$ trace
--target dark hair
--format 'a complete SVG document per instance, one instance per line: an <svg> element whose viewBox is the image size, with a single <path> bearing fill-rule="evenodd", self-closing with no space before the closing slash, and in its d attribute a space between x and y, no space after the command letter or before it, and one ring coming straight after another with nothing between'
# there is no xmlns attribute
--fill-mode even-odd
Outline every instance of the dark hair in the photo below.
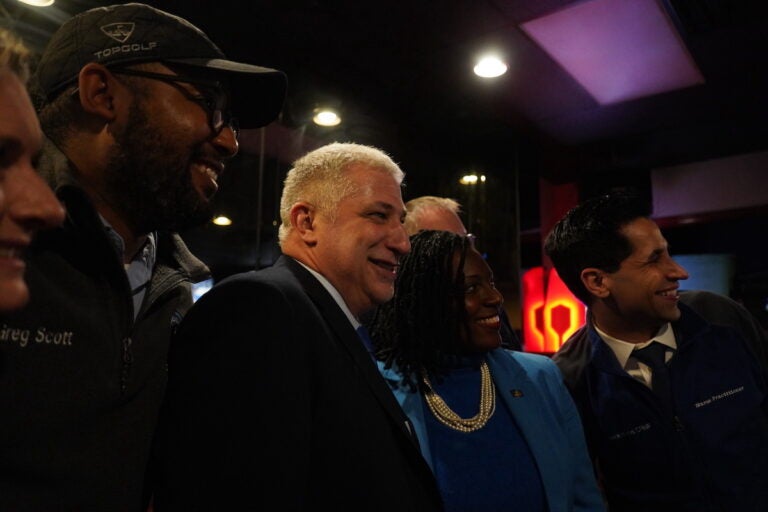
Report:
<svg viewBox="0 0 768 512"><path fill-rule="evenodd" d="M77 86L71 86L56 98L49 103L45 103L43 98L37 90L37 101L38 115L42 130L50 140L60 147L61 145L74 130L74 124L80 113L79 103L71 97Z"/></svg>
<svg viewBox="0 0 768 512"><path fill-rule="evenodd" d="M468 238L447 231L423 230L411 237L411 252L401 259L395 284L395 293L393 299L377 308L370 329L379 359L383 360L388 368L395 364L405 379L412 387L418 385L422 370L439 379L445 372L445 364L449 357L458 353L460 345L460 330L464 328L469 336L464 303L464 262L471 243ZM454 270L453 259L455 254L459 255L458 269Z"/></svg>
<svg viewBox="0 0 768 512"><path fill-rule="evenodd" d="M76 94L77 84L67 87L56 95L47 99L38 86L33 92L42 130L49 139L61 149L69 138L78 131L80 125L83 121L83 111ZM136 97L143 100L149 97L148 86L137 77L127 76L120 76L120 82L129 87ZM131 65L131 69L151 70L148 64Z"/></svg>
<svg viewBox="0 0 768 512"><path fill-rule="evenodd" d="M639 218L649 218L651 213L650 206L633 193L617 192L590 198L569 211L554 227L547 237L544 246L545 253L550 257L557 273L572 293L588 306L591 300L591 296L583 284L580 276L583 269L590 267L598 268L607 272L614 272L618 270L622 261L630 255L633 249L628 239L621 233L621 229L627 224Z"/></svg>

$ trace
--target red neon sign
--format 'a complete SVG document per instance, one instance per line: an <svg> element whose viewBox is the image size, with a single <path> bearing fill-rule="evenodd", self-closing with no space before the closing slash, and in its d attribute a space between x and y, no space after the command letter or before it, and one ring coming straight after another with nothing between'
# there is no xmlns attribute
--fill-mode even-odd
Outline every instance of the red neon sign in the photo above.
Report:
<svg viewBox="0 0 768 512"><path fill-rule="evenodd" d="M530 352L553 353L578 329L585 323L586 310L583 304L573 296L559 277L555 269L546 270L542 267L535 267L524 273L522 278L523 288L523 327L524 349Z"/></svg>

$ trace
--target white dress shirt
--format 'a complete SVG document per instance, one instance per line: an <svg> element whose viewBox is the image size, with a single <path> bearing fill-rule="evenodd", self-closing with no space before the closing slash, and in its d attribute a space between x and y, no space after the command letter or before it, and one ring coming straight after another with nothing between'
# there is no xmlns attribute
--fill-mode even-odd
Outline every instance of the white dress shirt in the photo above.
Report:
<svg viewBox="0 0 768 512"><path fill-rule="evenodd" d="M653 338L641 343L631 343L610 336L594 325L596 331L607 345L611 348L622 368L630 375L650 388L652 383L652 369L632 356L632 352L646 347L651 343L655 341L664 345L671 349L666 351L665 360L667 362L672 358L677 347L674 333L670 323L666 323L659 330Z"/></svg>

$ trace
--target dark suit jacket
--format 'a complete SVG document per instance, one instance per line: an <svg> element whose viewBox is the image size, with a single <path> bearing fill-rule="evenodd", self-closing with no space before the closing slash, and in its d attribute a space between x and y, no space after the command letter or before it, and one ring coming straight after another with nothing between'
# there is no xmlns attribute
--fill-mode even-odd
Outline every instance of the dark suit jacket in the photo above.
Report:
<svg viewBox="0 0 768 512"><path fill-rule="evenodd" d="M283 256L270 268L227 278L200 299L189 312L173 342L169 362L169 387L158 436L158 464L161 469L155 499L155 511L178 510L264 510L270 505L280 510L437 510L441 508L437 485L407 425L406 418L342 310L313 275L295 261Z"/></svg>

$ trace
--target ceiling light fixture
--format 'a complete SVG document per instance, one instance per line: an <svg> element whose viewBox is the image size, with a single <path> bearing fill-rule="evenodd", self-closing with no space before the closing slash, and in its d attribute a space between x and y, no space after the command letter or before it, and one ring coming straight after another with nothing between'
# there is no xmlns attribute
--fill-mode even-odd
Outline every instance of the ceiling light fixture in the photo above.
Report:
<svg viewBox="0 0 768 512"><path fill-rule="evenodd" d="M522 24L521 29L538 44L601 105L608 105L705 83L704 78L663 5L655 0L592 0L584 2L575 2L558 11Z"/></svg>
<svg viewBox="0 0 768 512"><path fill-rule="evenodd" d="M17 0L20 2L29 5L39 7L45 7L50 6L54 4L55 0Z"/></svg>
<svg viewBox="0 0 768 512"><path fill-rule="evenodd" d="M232 220L225 216L221 215L216 217L215 217L212 222L216 225L221 226L228 226L232 224Z"/></svg>
<svg viewBox="0 0 768 512"><path fill-rule="evenodd" d="M507 70L507 65L499 58L495 56L485 56L480 59L474 68L474 73L478 76L485 78L494 78L503 75Z"/></svg>
<svg viewBox="0 0 768 512"><path fill-rule="evenodd" d="M476 185L479 183L485 183L486 179L486 175L478 175L473 173L473 174L464 175L459 179L459 183L463 185Z"/></svg>
<svg viewBox="0 0 768 512"><path fill-rule="evenodd" d="M330 127L339 125L341 122L341 118L337 112L329 108L316 108L314 111L313 122L320 126Z"/></svg>

